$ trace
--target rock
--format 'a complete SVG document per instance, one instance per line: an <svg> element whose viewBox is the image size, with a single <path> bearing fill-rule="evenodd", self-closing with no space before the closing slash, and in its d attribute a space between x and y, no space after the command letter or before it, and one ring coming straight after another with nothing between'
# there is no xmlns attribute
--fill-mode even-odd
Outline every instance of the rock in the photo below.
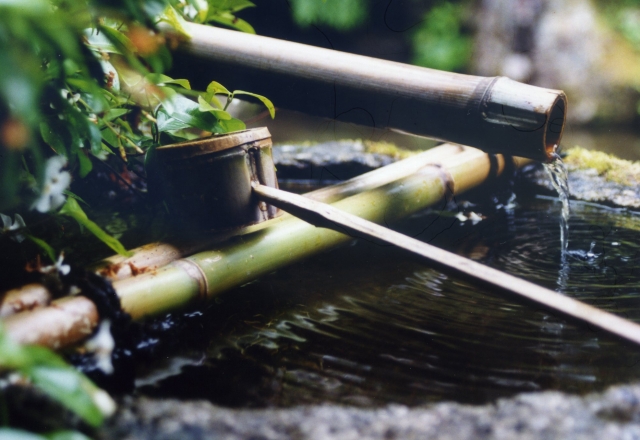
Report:
<svg viewBox="0 0 640 440"><path fill-rule="evenodd" d="M556 392L528 393L480 406L442 403L424 407L410 408L399 405L391 405L381 408L361 409L331 405L311 406L282 409L234 409L222 408L205 401L156 400L144 398L126 400L115 418L103 429L101 439L203 440L208 439L262 439L266 440L295 439L323 440L340 439L450 439L454 440L475 439L601 439L640 438L640 383L611 388L603 393L595 393L583 397Z"/></svg>
<svg viewBox="0 0 640 440"><path fill-rule="evenodd" d="M638 184L640 172L640 164L616 158L597 151L588 151L577 147L569 150L568 155L565 159L568 172L568 182L570 197L580 200L634 209L640 208L640 190ZM544 188L555 195L556 193L547 174L540 164L524 168L523 174L527 180L540 188Z"/></svg>
<svg viewBox="0 0 640 440"><path fill-rule="evenodd" d="M324 182L345 180L355 176L392 163L396 159L388 154L368 153L364 143L360 141L340 140L341 141L328 142L310 146L292 145L282 145L273 147L273 156L279 179L318 180Z"/></svg>
<svg viewBox="0 0 640 440"><path fill-rule="evenodd" d="M568 176L570 197L576 199L585 201L635 209L640 208L640 191L636 188L629 187L614 182L608 181L604 177L600 176L593 170L575 170L569 172ZM534 183L539 186L549 190L556 194L545 171L540 166L534 169L525 171L527 177Z"/></svg>

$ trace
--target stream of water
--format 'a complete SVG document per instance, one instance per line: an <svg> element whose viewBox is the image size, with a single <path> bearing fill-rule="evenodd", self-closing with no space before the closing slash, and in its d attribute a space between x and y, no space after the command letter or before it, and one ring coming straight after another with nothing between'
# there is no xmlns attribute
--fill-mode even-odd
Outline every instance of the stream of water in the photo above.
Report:
<svg viewBox="0 0 640 440"><path fill-rule="evenodd" d="M569 236L569 220L570 214L569 199L568 176L566 167L561 158L557 153L553 153L553 160L549 163L544 163L544 168L549 176L553 186L558 193L561 204L562 204L560 220L560 234L561 250L563 254L568 250Z"/></svg>

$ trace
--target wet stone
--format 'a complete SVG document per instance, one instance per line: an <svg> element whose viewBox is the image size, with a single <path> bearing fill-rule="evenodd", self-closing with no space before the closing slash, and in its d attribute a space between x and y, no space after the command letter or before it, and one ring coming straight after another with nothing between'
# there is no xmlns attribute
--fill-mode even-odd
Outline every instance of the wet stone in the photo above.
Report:
<svg viewBox="0 0 640 440"><path fill-rule="evenodd" d="M599 175L595 169L576 169L569 166L568 180L570 197L574 199L609 205L636 209L640 209L640 188L633 186L624 185L619 183L608 180L604 177ZM550 194L557 194L552 185L547 174L540 165L533 165L523 169L523 174L528 181L539 188L548 190Z"/></svg>
<svg viewBox="0 0 640 440"><path fill-rule="evenodd" d="M271 440L288 439L477 439L597 439L640 438L640 384L611 387L603 393L591 394L583 397L556 392L528 393L480 406L463 405L455 403L442 403L424 407L411 408L400 405L390 405L382 408L362 409L331 405L307 406L285 409L227 409L202 401L155 400L146 398L129 398L122 403L120 411L102 432L102 439L267 439Z"/></svg>
<svg viewBox="0 0 640 440"><path fill-rule="evenodd" d="M366 152L365 146L361 141L341 140L340 141L328 142L310 146L294 145L279 145L273 147L273 156L279 179L308 180L318 180L322 182L334 182L348 179L389 164L395 161L392 157L382 154Z"/></svg>

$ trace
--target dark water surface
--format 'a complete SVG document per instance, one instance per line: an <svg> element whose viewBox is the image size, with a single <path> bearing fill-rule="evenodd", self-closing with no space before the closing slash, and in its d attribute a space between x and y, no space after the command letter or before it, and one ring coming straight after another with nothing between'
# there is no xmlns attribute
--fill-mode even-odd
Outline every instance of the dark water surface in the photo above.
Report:
<svg viewBox="0 0 640 440"><path fill-rule="evenodd" d="M553 389L582 392L601 389L608 385L640 378L640 350L588 326L575 324L535 306L519 303L435 270L403 251L359 240L348 246L307 260L225 294L207 309L198 344L185 343L182 351L143 371L138 382L138 392L145 395L203 398L229 406L283 406L328 402L364 406L398 403L414 405L443 400L477 403L520 392ZM469 208L487 217L474 225L436 211L414 217L401 226L404 232L531 281L640 322L640 217L631 213L572 201L569 250L562 258L558 225L561 204L553 197L518 197L518 207L508 209L485 205Z"/></svg>

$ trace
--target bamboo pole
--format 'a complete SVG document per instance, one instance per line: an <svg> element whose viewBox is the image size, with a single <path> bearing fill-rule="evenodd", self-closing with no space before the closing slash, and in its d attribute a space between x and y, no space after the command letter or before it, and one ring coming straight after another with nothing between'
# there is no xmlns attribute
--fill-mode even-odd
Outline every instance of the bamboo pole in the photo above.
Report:
<svg viewBox="0 0 640 440"><path fill-rule="evenodd" d="M186 239L176 242L155 242L131 250L133 255L129 257L114 255L92 265L88 268L111 280L115 281L148 272L152 272L180 258L191 255L236 236L249 234L273 226L290 215L286 214L282 217L268 220L258 224L218 233L202 234L195 239ZM358 193L374 189L414 173L426 165L449 166L464 149L462 145L450 144L443 144L414 156L411 161L398 161L377 170L357 176L344 182L316 190L305 194L309 198L326 203L332 203ZM512 158L523 163L528 163L527 159L519 158Z"/></svg>
<svg viewBox="0 0 640 440"><path fill-rule="evenodd" d="M640 325L574 299L455 254L412 238L326 204L295 194L255 183L253 189L262 201L278 207L316 226L331 229L352 237L373 239L399 247L422 257L432 265L440 269L471 280L475 284L479 283L493 290L528 300L581 322L594 325L612 334L640 345Z"/></svg>
<svg viewBox="0 0 640 440"><path fill-rule="evenodd" d="M90 335L98 324L99 318L97 309L93 302L87 298L80 296L67 297L56 300L48 307L44 307L12 315L3 320L4 327L11 339L24 344L36 344L56 349L81 341Z"/></svg>
<svg viewBox="0 0 640 440"><path fill-rule="evenodd" d="M193 304L212 297L230 288L244 284L276 269L349 241L349 237L334 231L313 227L301 220L287 216L268 227L233 239L211 251L201 252L190 257L177 260L161 268L114 282L114 287L121 299L123 309L135 319L141 319ZM406 176L395 181L387 167L366 174L336 187L315 192L315 197L337 198L348 195L360 188L371 188L366 191L349 196L335 203L338 208L377 222L393 221L436 203L444 197L463 192L482 183L491 177L501 174L505 168L505 159L499 155L493 160L485 153L469 147L447 145L437 148L435 152L426 152L393 164L397 176ZM25 333L14 330L34 312L23 312L6 321L5 326L9 335L18 341ZM76 321L86 322L86 316L70 315L56 317L56 323L50 320L46 323L51 329L59 327L74 327ZM68 331L62 345L74 343L86 336L84 330L73 334ZM50 345L52 341L44 337L40 340L29 339L43 345ZM428 164L428 155L438 156L437 164ZM376 176L380 176L384 186L376 186ZM72 298L65 301L87 301L83 298ZM93 317L92 326L97 325L97 316ZM39 310L46 312L50 307Z"/></svg>
<svg viewBox="0 0 640 440"><path fill-rule="evenodd" d="M123 308L136 320L155 315L195 302L208 299L235 286L241 285L284 266L349 241L350 237L333 231L314 227L296 218L287 218L277 225L243 237L217 249L200 253L173 263L161 269L155 274L143 275L137 279L129 278L113 284L121 299ZM488 176L503 172L505 163L502 156L498 156L494 170L489 156L479 150L463 147L454 164L446 168L437 166L427 166L404 178L375 189L357 194L335 202L334 206L361 217L377 222L388 222L402 218L439 201L446 196L458 193L482 183ZM407 159L405 163L411 163L411 159Z"/></svg>
<svg viewBox="0 0 640 440"><path fill-rule="evenodd" d="M6 317L23 311L45 306L49 304L51 300L51 295L49 291L44 285L37 283L31 283L20 287L9 290L0 295L0 318Z"/></svg>
<svg viewBox="0 0 640 440"><path fill-rule="evenodd" d="M252 91L271 97L278 106L378 128L389 127L442 140L473 146L488 152L508 154L544 161L549 161L562 136L567 106L566 96L562 91L540 88L516 82L504 77L486 78L440 71L218 28L188 22L184 27L192 37L182 43L178 50L191 56L187 63L191 73L199 67L206 71L208 62L215 61L217 79L228 86L242 88L244 84L252 83Z"/></svg>
<svg viewBox="0 0 640 440"><path fill-rule="evenodd" d="M169 242L153 242L131 250L132 256L114 255L89 266L88 269L112 281L116 281L146 273L152 273L174 261L212 247L233 237L252 233L272 226L289 217L286 213L284 215L258 224L227 231L201 234L196 238L184 238ZM414 156L410 162L399 161L369 173L358 176L344 182L307 193L306 196L325 203L331 203L361 192L370 190L407 176L427 165L447 166L450 160L462 152L464 147L453 144L444 144ZM22 311L45 306L52 300L48 291L42 284L31 284L17 289L13 289L0 295L3 299L0 305L0 318Z"/></svg>

